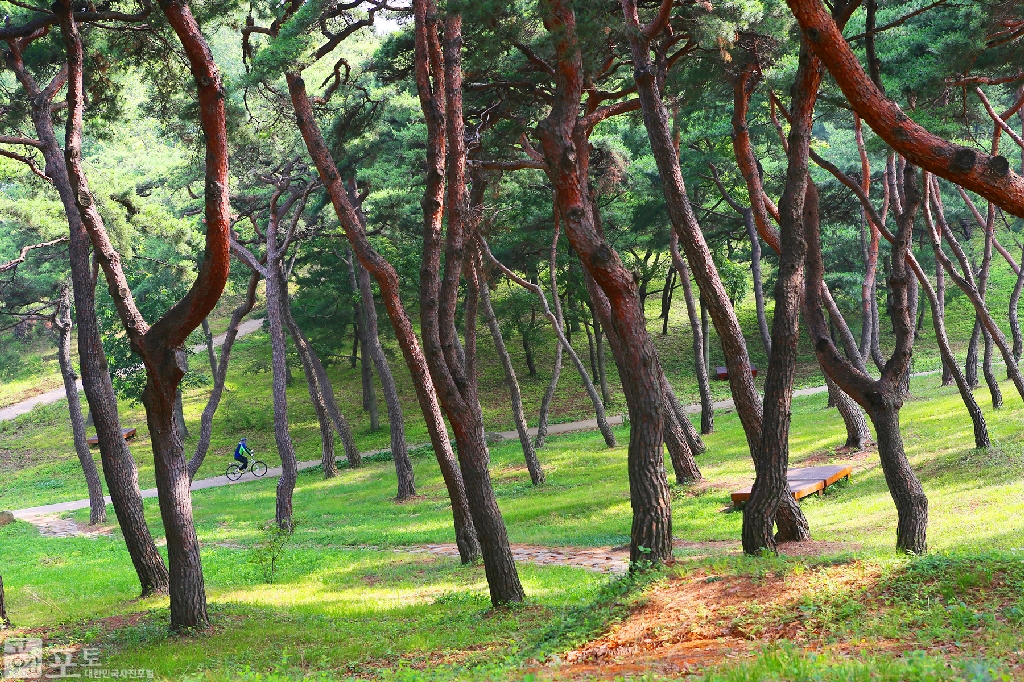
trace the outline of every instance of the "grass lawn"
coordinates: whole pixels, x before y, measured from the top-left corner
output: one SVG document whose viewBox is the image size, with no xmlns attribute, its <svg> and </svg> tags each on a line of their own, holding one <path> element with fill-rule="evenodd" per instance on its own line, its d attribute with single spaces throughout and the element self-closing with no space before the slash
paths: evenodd
<svg viewBox="0 0 1024 682">
<path fill-rule="evenodd" d="M 794 401 L 792 463 L 854 462 L 854 482 L 803 503 L 815 540 L 834 543 L 814 556 L 747 559 L 734 554 L 742 516 L 728 511 L 728 491 L 747 482 L 753 473 L 735 414 L 721 413 L 700 462 L 707 484 L 673 488 L 673 535 L 689 542 L 734 541 L 676 551 L 680 562 L 636 583 L 577 568 L 519 565 L 529 600 L 521 607 L 489 609 L 481 566 L 461 567 L 456 560 L 396 551 L 407 545 L 452 542 L 450 510 L 435 462 L 423 451 L 414 459 L 419 497 L 402 505 L 393 504 L 394 474 L 389 461 L 375 461 L 325 482 L 315 470 L 300 475 L 294 500 L 300 526 L 284 550 L 271 585 L 260 564 L 266 557 L 264 524 L 274 515 L 274 480 L 200 491 L 193 498 L 214 627 L 207 633 L 173 637 L 166 634 L 167 598 L 138 599 L 134 575 L 119 537 L 47 539 L 21 521 L 0 529 L 0 555 L 11 617 L 22 630 L 59 644 L 101 649 L 104 667 L 153 670 L 160 679 L 335 679 L 348 677 L 506 679 L 571 676 L 588 666 L 594 641 L 656 642 L 649 674 L 676 677 L 685 666 L 656 654 L 698 636 L 713 642 L 714 655 L 694 664 L 709 679 L 994 679 L 1023 672 L 1020 631 L 1024 610 L 1024 473 L 1020 400 L 1006 384 L 1007 407 L 986 414 L 995 445 L 985 452 L 972 449 L 971 426 L 956 391 L 927 376 L 913 382 L 914 397 L 903 410 L 904 437 L 911 460 L 930 498 L 929 556 L 894 557 L 895 512 L 874 452 L 851 456 L 834 451 L 843 439 L 842 421 L 819 394 Z M 555 437 L 541 453 L 549 483 L 531 487 L 516 441 L 492 448 L 492 475 L 512 542 L 539 545 L 615 546 L 628 542 L 630 518 L 624 447 L 605 449 L 597 433 Z M 32 444 L 56 440 L 64 427 L 57 407 L 39 409 L 0 436 L 32 453 Z M 62 486 L 38 487 L 39 471 L 20 478 L 18 464 L 7 463 L 0 508 L 52 501 Z M 155 533 L 162 534 L 155 499 L 145 507 Z M 316 458 L 317 443 L 302 439 L 304 458 Z M 133 447 L 147 481 L 142 441 Z M 598 670 L 615 671 L 616 662 L 598 658 Z M 65 470 L 52 462 L 54 482 Z"/>
</svg>

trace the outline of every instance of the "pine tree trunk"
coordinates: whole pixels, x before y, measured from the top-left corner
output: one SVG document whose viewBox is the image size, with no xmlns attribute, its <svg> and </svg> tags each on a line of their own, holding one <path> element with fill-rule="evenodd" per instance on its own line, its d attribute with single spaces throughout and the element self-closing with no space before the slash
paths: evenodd
<svg viewBox="0 0 1024 682">
<path fill-rule="evenodd" d="M 668 271 L 662 293 L 662 309 L 660 317 L 663 321 L 661 332 L 663 336 L 668 334 L 669 318 L 675 283 L 674 282 L 676 272 L 674 268 L 670 267 Z"/>
<path fill-rule="evenodd" d="M 513 365 L 502 336 L 499 324 L 494 312 L 485 278 L 480 277 L 479 293 L 482 312 L 490 331 L 498 355 L 504 370 L 509 389 L 514 421 L 532 483 L 537 486 L 544 482 L 545 475 L 529 435 L 522 403 L 522 396 Z M 478 278 L 482 273 L 482 268 L 478 268 Z"/>
<path fill-rule="evenodd" d="M 142 597 L 167 590 L 168 573 L 162 557 L 157 549 L 145 520 L 136 464 L 122 434 L 115 396 L 101 339 L 95 311 L 95 284 L 92 276 L 90 239 L 79 212 L 63 155 L 54 132 L 52 118 L 52 100 L 41 95 L 18 57 L 12 69 L 30 96 L 32 121 L 41 144 L 40 150 L 45 160 L 45 172 L 53 181 L 64 209 L 70 232 L 69 250 L 79 357 L 84 391 L 98 438 L 104 479 L 128 551 L 140 582 Z"/>
<path fill-rule="evenodd" d="M 398 487 L 396 500 L 403 501 L 410 498 L 416 494 L 413 467 L 409 457 L 404 428 L 404 419 L 397 388 L 391 369 L 380 342 L 377 313 L 368 271 L 353 257 L 362 304 L 363 325 L 368 342 L 367 350 L 380 378 L 389 419 L 391 452 L 396 471 Z"/>
<path fill-rule="evenodd" d="M 459 284 L 464 267 L 472 290 L 476 273 L 465 265 L 475 231 L 466 188 L 465 124 L 462 115 L 461 15 L 449 14 L 444 21 L 442 63 L 428 57 L 429 45 L 440 45 L 437 9 L 432 0 L 414 0 L 415 66 L 417 88 L 427 127 L 427 158 L 426 185 L 421 203 L 424 215 L 423 246 L 420 285 L 420 313 L 424 356 L 455 436 L 459 461 L 474 526 L 478 534 L 491 601 L 494 606 L 523 601 L 525 594 L 517 572 L 504 521 L 497 504 L 489 472 L 489 457 L 477 387 L 475 360 L 475 310 L 466 309 L 466 345 L 463 353 L 457 352 L 458 335 L 455 323 Z M 447 233 L 444 241 L 445 265 L 441 281 L 442 209 L 447 213 Z"/>
<path fill-rule="evenodd" d="M 935 289 L 938 317 L 944 321 L 945 317 L 945 271 L 941 264 L 936 262 L 936 284 Z M 957 367 L 955 358 L 952 363 L 944 361 L 942 365 L 941 385 L 946 386 L 954 383 L 953 368 Z M 1024 279 L 1021 279 L 1022 285 L 1024 285 Z"/>
<path fill-rule="evenodd" d="M 973 389 L 979 387 L 978 372 L 978 348 L 982 333 L 980 320 L 976 316 L 971 338 L 969 342 L 965 363 L 965 372 L 968 383 Z"/>
<path fill-rule="evenodd" d="M 602 325 L 596 317 L 594 319 L 594 330 L 595 352 L 597 360 L 597 374 L 599 381 L 603 405 L 606 409 L 612 402 L 607 376 L 606 359 L 604 348 L 604 334 Z"/>
<path fill-rule="evenodd" d="M 233 311 L 221 350 L 220 361 L 212 363 L 216 370 L 213 376 L 214 385 L 209 399 L 201 417 L 200 435 L 194 454 L 188 463 L 189 479 L 194 479 L 207 454 L 212 436 L 212 421 L 223 394 L 232 349 L 237 336 L 240 323 L 245 316 L 250 313 L 255 304 L 256 290 L 260 277 L 258 273 L 254 271 L 249 280 L 245 301 Z"/>
<path fill-rule="evenodd" d="M 77 387 L 77 376 L 72 366 L 70 350 L 72 325 L 70 312 L 71 302 L 71 287 L 66 283 L 61 286 L 57 309 L 54 316 L 54 323 L 58 332 L 58 358 L 68 404 L 74 445 L 86 480 L 90 503 L 90 526 L 106 522 L 106 505 L 101 481 L 87 441 L 86 430 Z"/>
<path fill-rule="evenodd" d="M 709 370 L 705 360 L 705 342 L 704 329 L 697 312 L 690 280 L 689 269 L 678 248 L 678 235 L 674 230 L 670 236 L 670 251 L 675 267 L 679 271 L 693 340 L 693 350 L 695 371 L 701 402 L 701 434 L 706 435 L 714 433 L 714 409 L 709 377 Z"/>
<path fill-rule="evenodd" d="M 361 263 L 373 276 L 381 291 L 381 295 L 410 373 L 434 452 L 452 504 L 455 537 L 462 564 L 474 563 L 481 555 L 478 534 L 473 524 L 464 481 L 449 439 L 434 383 L 413 326 L 401 299 L 397 272 L 370 244 L 365 231 L 365 216 L 354 208 L 345 190 L 342 180 L 317 123 L 302 78 L 294 73 L 287 73 L 286 77 L 297 126 L 302 134 L 305 145 L 330 197 L 335 213 L 344 229 L 345 235 Z"/>
<path fill-rule="evenodd" d="M 907 461 L 900 431 L 898 407 L 887 401 L 881 401 L 880 405 L 871 411 L 870 416 L 875 427 L 880 458 L 884 475 L 898 514 L 897 539 L 897 551 L 923 555 L 927 549 L 926 535 L 928 516 L 928 502 L 920 483 Z"/>
<path fill-rule="evenodd" d="M 534 442 L 536 448 L 541 449 L 544 445 L 547 434 L 548 418 L 551 403 L 558 385 L 562 368 L 563 350 L 562 342 L 558 342 L 555 348 L 555 358 L 551 378 L 542 400 L 539 414 L 537 435 Z M 557 273 L 557 248 L 559 233 L 557 208 L 554 212 L 554 228 L 549 260 L 549 272 L 555 318 L 554 322 L 560 328 L 565 329 L 561 302 L 558 290 Z"/>
</svg>

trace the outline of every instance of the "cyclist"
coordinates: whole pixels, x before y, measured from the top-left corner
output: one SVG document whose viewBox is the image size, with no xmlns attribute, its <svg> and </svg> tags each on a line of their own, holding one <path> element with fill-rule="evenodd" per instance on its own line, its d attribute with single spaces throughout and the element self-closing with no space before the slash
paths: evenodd
<svg viewBox="0 0 1024 682">
<path fill-rule="evenodd" d="M 236 447 L 234 454 L 234 459 L 238 461 L 243 472 L 247 469 L 249 461 L 248 457 L 252 457 L 253 454 L 247 445 L 247 438 L 243 437 Z"/>
</svg>

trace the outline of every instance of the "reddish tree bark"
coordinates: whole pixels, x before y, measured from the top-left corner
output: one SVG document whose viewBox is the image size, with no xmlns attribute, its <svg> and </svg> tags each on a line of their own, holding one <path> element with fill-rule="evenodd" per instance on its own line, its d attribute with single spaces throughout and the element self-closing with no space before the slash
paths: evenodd
<svg viewBox="0 0 1024 682">
<path fill-rule="evenodd" d="M 196 80 L 201 125 L 206 143 L 205 186 L 206 246 L 198 277 L 187 294 L 150 327 L 138 311 L 120 264 L 120 255 L 112 247 L 82 171 L 81 136 L 84 104 L 82 89 L 82 43 L 68 4 L 62 5 L 59 18 L 68 55 L 68 115 L 65 159 L 76 203 L 132 347 L 142 359 L 147 372 L 147 384 L 142 396 L 154 450 L 155 475 L 168 548 L 171 628 L 206 627 L 208 619 L 199 545 L 193 524 L 188 474 L 181 436 L 174 419 L 175 394 L 188 365 L 183 344 L 189 333 L 200 325 L 220 297 L 228 275 L 230 209 L 228 195 L 228 154 L 222 82 L 211 52 L 187 5 L 171 1 L 160 4 L 165 16 L 180 41 Z"/>
<path fill-rule="evenodd" d="M 588 186 L 589 135 L 598 121 L 627 106 L 625 102 L 594 110 L 581 117 L 578 112 L 584 87 L 584 66 L 576 31 L 576 16 L 570 5 L 559 0 L 547 0 L 544 4 L 544 24 L 554 41 L 556 55 L 554 100 L 549 114 L 538 126 L 549 177 L 571 246 L 580 258 L 586 276 L 590 276 L 609 302 L 610 319 L 604 322 L 610 343 L 615 338 L 612 349 L 626 396 L 631 425 L 628 464 L 633 515 L 630 550 L 630 561 L 660 563 L 672 559 L 671 509 L 661 447 L 663 423 L 662 369 L 644 320 L 633 278 L 595 224 L 595 210 Z"/>
<path fill-rule="evenodd" d="M 452 503 L 456 540 L 462 563 L 471 563 L 480 557 L 480 545 L 469 508 L 464 481 L 449 440 L 434 384 L 411 321 L 401 300 L 398 276 L 393 266 L 372 247 L 366 233 L 364 218 L 355 209 L 348 197 L 344 184 L 315 119 L 303 79 L 298 73 L 291 72 L 286 75 L 297 126 L 302 135 L 308 152 L 317 169 L 347 239 L 359 261 L 375 279 L 410 372 L 434 451 Z"/>
<path fill-rule="evenodd" d="M 420 285 L 421 330 L 426 361 L 456 438 L 459 463 L 465 482 L 470 511 L 478 533 L 492 605 L 522 601 L 525 597 L 511 552 L 504 521 L 496 502 L 488 468 L 489 456 L 477 390 L 475 367 L 475 274 L 467 259 L 475 226 L 470 215 L 466 178 L 465 128 L 462 109 L 461 16 L 454 14 L 446 16 L 443 49 L 439 38 L 437 8 L 431 0 L 415 0 L 415 74 L 418 93 L 427 124 L 427 164 L 426 187 L 421 203 L 424 215 L 423 250 Z M 467 296 L 465 349 L 459 342 L 455 319 L 460 278 L 465 269 L 469 288 Z M 440 281 L 442 240 L 442 214 L 447 207 L 447 235 L 444 241 L 444 274 Z"/>
<path fill-rule="evenodd" d="M 166 590 L 168 582 L 167 569 L 146 524 L 136 465 L 123 437 L 117 409 L 117 403 L 101 341 L 95 310 L 95 284 L 91 269 L 90 240 L 78 210 L 64 159 L 53 128 L 53 97 L 67 82 L 67 69 L 63 68 L 45 88 L 40 89 L 22 61 L 21 52 L 32 40 L 41 37 L 46 31 L 41 31 L 28 38 L 10 41 L 6 61 L 29 96 L 31 118 L 38 135 L 47 175 L 53 181 L 63 206 L 70 230 L 69 252 L 78 334 L 78 346 L 83 385 L 96 429 L 105 480 L 125 543 L 139 579 L 143 596 Z"/>
<path fill-rule="evenodd" d="M 808 43 L 829 70 L 853 108 L 881 138 L 909 162 L 977 193 L 1017 217 L 1024 217 L 1024 178 L 1011 171 L 1006 157 L 989 155 L 974 149 L 953 144 L 931 133 L 913 121 L 872 82 L 821 0 L 786 0 L 799 24 Z"/>
</svg>

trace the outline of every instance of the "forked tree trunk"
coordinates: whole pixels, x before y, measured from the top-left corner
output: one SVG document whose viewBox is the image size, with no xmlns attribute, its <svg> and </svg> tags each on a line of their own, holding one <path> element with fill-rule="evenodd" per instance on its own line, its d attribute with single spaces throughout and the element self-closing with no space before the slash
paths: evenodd
<svg viewBox="0 0 1024 682">
<path fill-rule="evenodd" d="M 83 385 L 98 438 L 103 472 L 116 516 L 144 596 L 167 590 L 168 571 L 146 524 L 136 465 L 122 434 L 116 400 L 100 335 L 95 310 L 95 284 L 91 268 L 90 238 L 79 212 L 63 155 L 54 132 L 52 117 L 52 98 L 64 85 L 67 72 L 61 71 L 44 90 L 40 90 L 24 65 L 20 52 L 12 50 L 8 61 L 18 80 L 29 96 L 31 117 L 39 139 L 47 176 L 53 180 L 64 209 L 70 232 L 69 253 L 78 332 L 77 339 Z"/>
<path fill-rule="evenodd" d="M 504 521 L 498 508 L 488 468 L 489 458 L 477 389 L 475 366 L 475 310 L 466 309 L 466 346 L 463 353 L 457 352 L 458 336 L 455 322 L 458 287 L 475 231 L 466 189 L 465 128 L 462 111 L 461 15 L 449 14 L 445 20 L 443 48 L 439 37 L 437 9 L 432 0 L 415 0 L 415 71 L 417 88 L 427 127 L 427 161 L 426 186 L 421 204 L 424 212 L 423 249 L 420 288 L 421 327 L 426 361 L 457 440 L 459 460 L 474 525 L 478 533 L 492 605 L 523 601 L 525 595 L 514 562 Z M 441 282 L 442 208 L 447 208 L 447 234 L 444 243 L 445 259 L 444 276 Z M 472 268 L 466 268 L 471 290 L 475 274 Z M 445 199 L 444 179 L 448 179 L 448 193 Z"/>
<path fill-rule="evenodd" d="M 380 342 L 377 315 L 369 273 L 353 256 L 362 304 L 363 324 L 368 342 L 367 350 L 380 378 L 389 419 L 391 451 L 398 482 L 396 500 L 403 501 L 416 495 L 413 467 L 409 457 L 404 428 L 404 419 L 397 388 L 391 369 Z"/>
<path fill-rule="evenodd" d="M 880 379 L 874 380 L 841 355 L 829 337 L 822 311 L 821 296 L 824 273 L 820 229 L 815 209 L 812 220 L 805 220 L 806 239 L 808 243 L 805 315 L 820 363 L 836 382 L 867 411 L 875 427 L 879 453 L 888 486 L 898 512 L 897 547 L 899 551 L 922 553 L 926 551 L 927 501 L 920 484 L 908 463 L 899 430 L 899 412 L 903 397 L 899 390 L 899 382 L 910 364 L 913 342 L 913 329 L 909 301 L 910 271 L 908 264 L 914 219 L 921 202 L 914 167 L 908 164 L 904 174 L 905 198 L 898 216 L 899 231 L 893 241 L 890 285 L 895 336 L 895 349 L 892 357 L 885 365 Z M 808 202 L 817 203 L 816 191 L 808 195 Z"/>
<path fill-rule="evenodd" d="M 355 210 L 345 190 L 343 182 L 313 114 L 303 79 L 298 74 L 289 72 L 286 76 L 297 126 L 331 200 L 335 213 L 356 256 L 377 282 L 413 382 L 432 445 L 452 504 L 455 536 L 462 563 L 469 564 L 480 558 L 480 544 L 470 511 L 463 478 L 449 439 L 434 385 L 423 353 L 411 322 L 399 295 L 400 289 L 397 272 L 371 245 L 366 234 L 364 217 Z"/>
<path fill-rule="evenodd" d="M 256 289 L 261 276 L 254 271 L 248 283 L 245 301 L 233 311 L 221 350 L 219 363 L 215 361 L 210 365 L 217 368 L 213 376 L 214 385 L 201 418 L 199 439 L 194 453 L 187 465 L 190 479 L 194 479 L 204 460 L 209 448 L 212 435 L 212 422 L 225 388 L 226 376 L 234 343 L 237 337 L 239 326 L 243 318 L 253 310 L 256 298 Z"/>
<path fill-rule="evenodd" d="M 90 504 L 90 525 L 96 525 L 106 521 L 106 505 L 101 481 L 87 441 L 86 430 L 77 387 L 77 376 L 72 366 L 70 350 L 72 325 L 70 312 L 71 302 L 71 287 L 66 283 L 61 286 L 57 309 L 53 320 L 58 332 L 58 359 L 67 398 L 74 445 L 86 480 Z"/>
<path fill-rule="evenodd" d="M 818 206 L 805 198 L 816 191 L 809 180 L 808 161 L 813 113 L 821 78 L 820 64 L 807 45 L 803 44 L 793 87 L 792 122 L 788 145 L 788 160 L 785 184 L 779 204 L 780 226 L 780 251 L 772 331 L 772 350 L 765 378 L 764 409 L 760 446 L 754 459 L 756 474 L 750 497 L 744 507 L 742 538 L 744 552 L 754 555 L 765 549 L 776 550 L 773 530 L 779 505 L 791 498 L 787 477 L 792 395 L 800 333 L 800 313 L 803 302 L 805 252 L 804 222 L 818 219 L 807 214 Z M 803 525 L 799 522 L 779 529 L 784 534 Z"/>
<path fill-rule="evenodd" d="M 513 365 L 502 336 L 500 327 L 492 306 L 486 278 L 481 277 L 483 268 L 478 268 L 477 273 L 480 280 L 479 291 L 481 309 L 491 334 L 498 355 L 504 370 L 509 389 L 513 417 L 527 467 L 533 485 L 541 485 L 545 479 L 544 471 L 539 461 L 528 431 L 522 403 L 522 396 Z"/>
<path fill-rule="evenodd" d="M 147 371 L 147 385 L 142 394 L 154 453 L 154 470 L 161 512 L 168 544 L 171 629 L 206 627 L 209 622 L 199 546 L 192 516 L 190 482 L 180 434 L 174 422 L 174 403 L 181 379 L 188 368 L 183 345 L 189 333 L 198 327 L 215 305 L 227 280 L 229 266 L 230 208 L 228 193 L 228 158 L 225 107 L 221 80 L 209 47 L 187 5 L 180 3 L 166 3 L 160 7 L 180 41 L 197 85 L 199 116 L 206 146 L 205 185 L 206 237 L 204 255 L 196 281 L 185 295 L 150 328 L 139 312 L 121 267 L 120 257 L 111 244 L 82 171 L 81 135 L 84 105 L 82 69 L 83 47 L 69 4 L 60 6 L 59 18 L 68 58 L 68 99 L 66 163 L 77 205 L 134 351 L 140 355 Z"/>
</svg>

